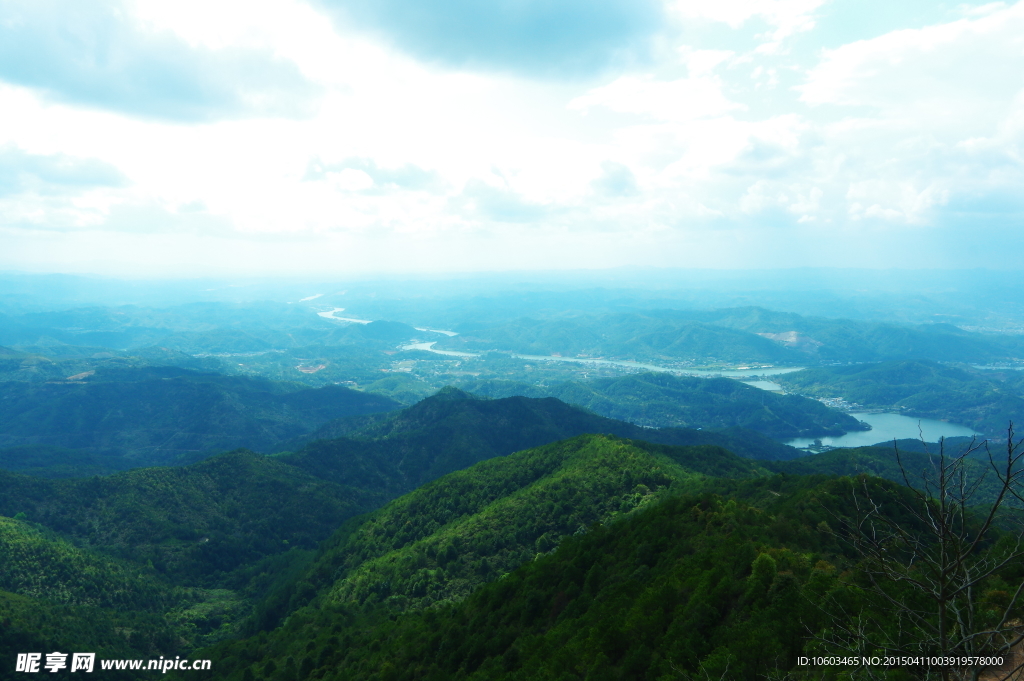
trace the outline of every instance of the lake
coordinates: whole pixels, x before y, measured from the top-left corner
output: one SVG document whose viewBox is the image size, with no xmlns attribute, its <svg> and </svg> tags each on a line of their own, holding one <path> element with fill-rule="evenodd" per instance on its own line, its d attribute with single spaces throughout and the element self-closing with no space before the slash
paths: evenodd
<svg viewBox="0 0 1024 681">
<path fill-rule="evenodd" d="M 897 439 L 917 439 L 923 431 L 926 442 L 935 442 L 941 437 L 973 436 L 978 434 L 969 428 L 937 420 L 911 417 L 898 414 L 880 413 L 869 414 L 861 413 L 849 413 L 854 417 L 871 425 L 873 430 L 851 432 L 841 436 L 820 438 L 822 444 L 837 447 L 857 447 L 887 442 Z M 793 447 L 802 448 L 814 444 L 814 438 L 798 438 L 784 442 Z"/>
</svg>

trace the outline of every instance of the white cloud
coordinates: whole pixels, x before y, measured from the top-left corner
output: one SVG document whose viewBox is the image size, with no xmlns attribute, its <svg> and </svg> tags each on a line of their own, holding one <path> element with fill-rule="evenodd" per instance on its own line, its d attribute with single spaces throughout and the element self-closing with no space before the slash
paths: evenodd
<svg viewBox="0 0 1024 681">
<path fill-rule="evenodd" d="M 265 265 L 276 248 L 283 270 L 343 263 L 348 267 L 481 267 L 582 266 L 676 262 L 685 257 L 721 267 L 776 258 L 779 265 L 826 261 L 879 264 L 887 251 L 859 246 L 865 233 L 877 244 L 970 223 L 975 240 L 981 234 L 966 215 L 1005 215 L 1008 225 L 1024 210 L 1018 197 L 1024 175 L 1024 3 L 965 11 L 957 21 L 894 32 L 827 51 L 785 54 L 790 37 L 813 38 L 817 0 L 678 2 L 671 6 L 678 21 L 729 26 L 750 38 L 745 52 L 735 42 L 698 50 L 666 26 L 659 62 L 566 82 L 467 72 L 420 62 L 366 34 L 332 22 L 301 0 L 183 0 L 177 3 L 139 0 L 130 6 L 147 31 L 177 35 L 174 41 L 200 50 L 249 49 L 292 64 L 325 95 L 309 119 L 254 118 L 213 122 L 169 122 L 55 102 L 26 86 L 0 83 L 0 145 L 40 159 L 85 159 L 122 180 L 101 186 L 48 188 L 44 181 L 18 174 L 20 187 L 42 187 L 0 199 L 0 222 L 10 229 L 3 245 L 37 262 L 58 251 L 66 264 L 91 252 L 119 253 L 134 263 L 160 255 L 207 266 L 184 246 L 226 249 Z M 56 249 L 45 235 L 33 246 L 31 233 L 75 234 L 77 252 Z"/>
<path fill-rule="evenodd" d="M 734 28 L 738 28 L 754 19 L 759 19 L 769 26 L 770 30 L 758 36 L 761 42 L 757 49 L 757 53 L 774 54 L 782 49 L 783 41 L 796 34 L 812 30 L 815 26 L 814 13 L 828 0 L 718 0 L 714 2 L 703 0 L 673 0 L 667 4 L 675 16 L 683 22 L 701 19 L 725 23 Z"/>
<path fill-rule="evenodd" d="M 824 153 L 841 160 L 831 171 L 832 182 L 845 188 L 846 211 L 851 220 L 878 219 L 912 225 L 927 225 L 937 222 L 942 207 L 952 203 L 958 195 L 998 195 L 1024 180 L 1022 106 L 1024 99 L 1024 2 L 1010 7 L 988 7 L 966 19 L 918 29 L 896 31 L 871 40 L 859 41 L 824 53 L 821 63 L 810 71 L 806 83 L 799 88 L 802 100 L 817 107 L 831 106 L 838 116 L 837 121 L 820 125 L 824 145 L 818 163 L 825 161 Z"/>
<path fill-rule="evenodd" d="M 595 106 L 604 106 L 619 112 L 649 115 L 656 119 L 676 122 L 721 115 L 727 112 L 744 108 L 741 104 L 729 100 L 723 94 L 721 81 L 714 77 L 689 78 L 670 81 L 658 81 L 650 76 L 625 76 L 608 85 L 597 88 L 570 102 L 569 109 L 586 111 Z"/>
<path fill-rule="evenodd" d="M 338 172 L 333 172 L 327 173 L 327 178 L 333 185 L 342 190 L 349 192 L 366 190 L 374 186 L 374 181 L 372 177 L 364 171 L 350 168 L 346 168 Z"/>
<path fill-rule="evenodd" d="M 938 122 L 949 125 L 988 125 L 1024 87 L 1024 2 L 980 17 L 917 29 L 900 30 L 869 40 L 860 41 L 825 52 L 821 63 L 810 71 L 806 83 L 799 88 L 802 100 L 808 103 L 874 107 L 887 117 L 904 117 L 930 128 Z"/>
</svg>

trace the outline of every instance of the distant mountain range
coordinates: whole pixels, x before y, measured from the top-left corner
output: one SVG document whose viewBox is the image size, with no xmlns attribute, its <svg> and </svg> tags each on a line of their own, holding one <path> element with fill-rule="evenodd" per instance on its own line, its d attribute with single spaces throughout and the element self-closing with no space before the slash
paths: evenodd
<svg viewBox="0 0 1024 681">
<path fill-rule="evenodd" d="M 0 468 L 59 477 L 105 474 L 134 467 L 192 462 L 216 453 L 242 447 L 263 452 L 299 449 L 313 440 L 347 437 L 367 422 L 362 417 L 398 410 L 402 405 L 390 398 L 337 385 L 309 388 L 293 383 L 222 374 L 172 366 L 151 366 L 142 357 L 57 361 L 10 351 L 0 364 Z M 543 416 L 536 410 L 540 400 L 474 401 L 469 394 L 447 391 L 443 400 L 428 400 L 396 417 L 401 424 L 440 401 L 446 409 L 480 412 L 471 423 L 491 422 L 491 417 L 514 404 L 528 405 L 519 411 L 535 416 L 534 426 L 506 419 L 512 426 L 481 435 L 453 421 L 447 428 L 462 435 L 421 434 L 423 438 L 453 439 L 461 442 L 479 439 L 473 461 L 588 432 L 603 432 L 673 444 L 719 444 L 755 458 L 789 458 L 796 453 L 767 439 L 835 435 L 862 427 L 855 419 L 806 398 L 770 394 L 728 379 L 701 379 L 652 374 L 597 381 L 561 383 L 544 388 L 504 381 L 478 381 L 465 386 L 491 396 L 551 396 L 583 406 L 594 415 L 552 400 Z M 758 431 L 733 438 L 730 427 Z M 453 458 L 465 448 L 455 442 L 447 449 Z M 641 427 L 653 425 L 684 428 L 652 431 Z M 411 490 L 415 475 L 399 488 Z M 356 438 L 378 438 L 368 431 Z"/>
<path fill-rule="evenodd" d="M 810 361 L 869 361 L 915 359 L 941 361 L 988 362 L 1024 356 L 1024 336 L 989 335 L 965 331 L 947 324 L 899 325 L 805 316 L 749 307 L 709 311 L 668 310 L 548 319 L 523 319 L 492 326 L 462 325 L 459 336 L 441 339 L 434 346 L 439 349 L 479 352 L 491 350 L 541 355 L 560 353 L 564 355 L 663 361 L 667 360 L 743 362 L 798 364 Z"/>
<path fill-rule="evenodd" d="M 845 413 L 827 407 L 819 401 L 795 395 L 783 395 L 762 390 L 732 379 L 687 377 L 664 373 L 645 373 L 616 378 L 563 382 L 542 386 L 498 380 L 476 380 L 460 384 L 461 388 L 472 393 L 494 397 L 518 395 L 534 397 L 552 396 L 568 403 L 581 406 L 600 415 L 650 427 L 720 428 L 738 426 L 754 430 L 776 439 L 837 435 L 867 428 L 861 422 Z"/>
<path fill-rule="evenodd" d="M 401 405 L 388 398 L 339 386 L 308 388 L 300 385 L 166 367 L 105 366 L 70 376 L 51 374 L 62 365 L 47 362 L 21 367 L 16 371 L 40 374 L 36 380 L 11 380 L 0 382 L 0 448 L 21 447 L 19 457 L 26 458 L 26 445 L 81 450 L 114 469 L 174 462 L 182 458 L 194 460 L 217 452 L 243 447 L 265 451 L 278 441 L 303 434 L 334 418 L 396 409 Z M 4 466 L 4 456 L 0 452 L 0 466 Z"/>
</svg>

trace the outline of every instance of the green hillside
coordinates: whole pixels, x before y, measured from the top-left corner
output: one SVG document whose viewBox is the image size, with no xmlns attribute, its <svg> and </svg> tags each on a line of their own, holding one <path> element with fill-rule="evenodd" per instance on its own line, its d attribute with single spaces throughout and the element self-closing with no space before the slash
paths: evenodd
<svg viewBox="0 0 1024 681">
<path fill-rule="evenodd" d="M 474 588 L 552 549 L 565 537 L 634 511 L 684 484 L 695 483 L 708 474 L 741 478 L 764 473 L 762 469 L 715 446 L 669 447 L 599 435 L 586 435 L 482 462 L 434 481 L 386 505 L 319 558 L 310 572 L 309 585 L 297 587 L 299 592 L 325 592 L 326 602 L 364 603 L 381 601 L 398 610 L 462 598 Z"/>
<path fill-rule="evenodd" d="M 237 623 L 247 612 L 247 606 L 230 592 L 173 586 L 158 577 L 151 567 L 92 552 L 75 546 L 39 526 L 0 516 L 0 634 L 0 659 L 4 659 L 0 679 L 9 679 L 7 662 L 19 652 L 65 650 L 97 652 L 101 657 L 153 657 L 185 653 L 189 649 L 237 635 Z"/>
<path fill-rule="evenodd" d="M 466 391 L 490 397 L 521 395 L 532 397 L 555 397 L 567 403 L 578 405 L 606 417 L 652 427 L 711 428 L 744 427 L 777 439 L 837 435 L 864 428 L 863 424 L 847 414 L 829 408 L 820 402 L 795 395 L 781 395 L 765 391 L 725 377 L 708 379 L 680 376 L 664 373 L 645 373 L 610 379 L 564 382 L 546 386 L 538 386 L 502 381 L 475 381 L 459 385 Z"/>
<path fill-rule="evenodd" d="M 834 626 L 860 613 L 859 630 L 870 637 L 880 637 L 893 621 L 890 602 L 870 596 L 861 562 L 831 526 L 841 526 L 854 488 L 886 502 L 896 516 L 906 490 L 877 479 L 777 477 L 755 479 L 735 486 L 730 498 L 709 494 L 676 494 L 562 540 L 555 551 L 524 563 L 520 568 L 474 590 L 463 600 L 398 614 L 369 595 L 360 608 L 340 597 L 358 592 L 344 581 L 293 613 L 272 632 L 221 644 L 202 653 L 223 661 L 217 677 L 230 681 L 253 678 L 530 680 L 537 679 L 746 679 L 805 678 L 834 678 L 826 668 L 801 668 L 796 659 L 802 655 L 853 655 L 854 649 L 835 636 Z M 1000 590 L 1022 578 L 1020 565 L 1010 565 L 979 585 L 981 617 L 992 617 L 990 609 L 1005 601 Z M 428 594 L 432 585 L 426 575 L 435 571 L 428 553 L 418 567 L 409 555 L 401 568 L 398 558 L 386 567 L 395 574 L 412 575 L 422 569 Z M 909 668 L 884 678 L 918 679 L 920 669 Z M 870 678 L 859 668 L 852 676 L 835 678 Z M 905 519 L 908 529 L 922 529 Z"/>
<path fill-rule="evenodd" d="M 54 603 L 73 605 L 92 605 L 104 608 L 157 611 L 168 609 L 171 605 L 168 590 L 150 577 L 139 575 L 138 570 L 116 560 L 87 553 L 65 541 L 46 534 L 22 521 L 0 515 L 0 589 Z"/>
<path fill-rule="evenodd" d="M 494 457 L 588 433 L 600 433 L 676 446 L 715 445 L 752 459 L 788 459 L 799 455 L 798 451 L 755 432 L 739 428 L 718 430 L 650 429 L 598 416 L 553 398 L 512 397 L 493 400 L 476 398 L 451 387 L 415 405 L 387 416 L 367 419 L 370 423 L 354 429 L 351 421 L 325 426 L 327 432 L 347 431 L 347 437 L 312 441 L 296 451 L 280 453 L 277 458 L 323 479 L 373 490 L 385 490 L 394 497 L 438 477 Z"/>
<path fill-rule="evenodd" d="M 826 593 L 835 598 L 847 588 L 837 581 L 840 565 L 849 565 L 835 536 L 812 528 L 829 517 L 819 500 L 842 496 L 842 485 L 775 480 L 771 506 L 763 508 L 714 496 L 675 496 L 625 515 L 620 521 L 595 524 L 561 542 L 555 552 L 526 562 L 518 570 L 479 588 L 460 602 L 388 617 L 387 610 L 346 607 L 337 597 L 350 592 L 343 582 L 310 607 L 301 608 L 271 634 L 224 644 L 206 653 L 225 661 L 218 677 L 233 680 L 295 673 L 300 678 L 349 679 L 548 679 L 571 678 L 626 679 L 767 678 L 771 672 L 796 667 L 796 657 L 809 651 L 809 636 L 827 623 L 827 613 L 818 607 Z"/>
<path fill-rule="evenodd" d="M 240 567 L 296 547 L 310 549 L 333 532 L 345 519 L 380 506 L 386 499 L 380 493 L 348 488 L 312 477 L 291 466 L 251 452 L 237 451 L 184 467 L 139 469 L 111 476 L 69 480 L 48 480 L 0 472 L 0 515 L 13 516 L 20 514 L 80 544 L 153 567 L 161 574 L 179 584 L 220 586 Z"/>
<path fill-rule="evenodd" d="M 203 373 L 172 367 L 105 367 L 57 381 L 9 381 L 0 383 L 0 396 L 5 406 L 0 415 L 0 447 L 38 445 L 96 452 L 117 452 L 125 459 L 123 467 L 171 463 L 180 456 L 196 458 L 209 453 L 238 448 L 266 449 L 277 441 L 300 435 L 338 417 L 390 410 L 400 406 L 390 399 L 337 386 L 310 389 L 300 385 L 234 376 Z M 65 456 L 54 458 L 54 463 L 69 464 Z"/>
<path fill-rule="evenodd" d="M 98 659 L 146 658 L 186 653 L 186 648 L 176 631 L 160 615 L 109 610 L 91 606 L 59 605 L 0 590 L 0 672 L 0 681 L 13 681 L 26 678 L 24 673 L 14 672 L 18 653 L 46 651 L 95 652 Z M 117 678 L 130 680 L 152 678 L 152 672 L 125 672 L 117 672 Z M 109 680 L 113 676 L 97 671 L 90 677 Z"/>
<path fill-rule="evenodd" d="M 823 397 L 840 397 L 867 407 L 897 410 L 906 415 L 947 420 L 965 425 L 988 436 L 1004 436 L 1009 422 L 1024 422 L 1024 390 L 1016 383 L 999 381 L 990 374 L 924 361 L 901 361 L 838 367 L 814 368 L 779 376 L 777 380 L 790 390 L 804 394 Z"/>
</svg>

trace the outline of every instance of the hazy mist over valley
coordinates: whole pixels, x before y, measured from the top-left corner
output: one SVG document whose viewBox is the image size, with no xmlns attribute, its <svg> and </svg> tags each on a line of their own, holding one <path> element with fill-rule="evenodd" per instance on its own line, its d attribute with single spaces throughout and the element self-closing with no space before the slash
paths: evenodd
<svg viewBox="0 0 1024 681">
<path fill-rule="evenodd" d="M 47 677 L 243 681 L 833 681 L 1009 681 L 1024 678 L 1024 265 L 1024 108 L 1024 2 L 855 2 L 851 0 L 462 2 L 13 0 L 0 12 L 0 681 Z"/>
</svg>

